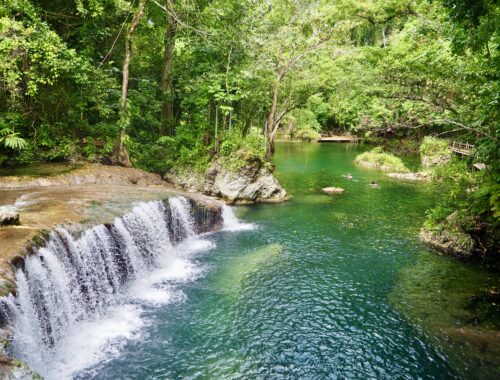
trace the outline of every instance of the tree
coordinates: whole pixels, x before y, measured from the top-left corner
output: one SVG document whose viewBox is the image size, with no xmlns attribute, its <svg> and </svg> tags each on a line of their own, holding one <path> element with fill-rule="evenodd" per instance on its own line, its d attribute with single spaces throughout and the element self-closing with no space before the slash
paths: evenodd
<svg viewBox="0 0 500 380">
<path fill-rule="evenodd" d="M 132 167 L 128 151 L 125 145 L 127 127 L 130 125 L 130 117 L 127 110 L 127 101 L 129 81 L 130 62 L 132 54 L 132 36 L 138 26 L 144 12 L 146 0 L 140 0 L 137 10 L 135 12 L 126 34 L 125 43 L 125 54 L 123 63 L 122 74 L 121 96 L 120 103 L 120 122 L 119 120 L 120 131 L 113 158 L 114 163 L 128 167 Z"/>
</svg>

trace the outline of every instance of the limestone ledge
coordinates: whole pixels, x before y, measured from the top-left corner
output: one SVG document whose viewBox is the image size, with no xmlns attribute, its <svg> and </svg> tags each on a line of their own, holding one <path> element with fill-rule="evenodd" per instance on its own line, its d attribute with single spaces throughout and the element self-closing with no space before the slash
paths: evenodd
<svg viewBox="0 0 500 380">
<path fill-rule="evenodd" d="M 248 165 L 241 167 L 236 170 L 229 168 L 220 161 L 214 161 L 204 173 L 197 173 L 192 171 L 178 172 L 167 172 L 163 177 L 168 181 L 172 183 L 179 188 L 191 192 L 197 192 L 218 198 L 229 204 L 275 203 L 284 201 L 288 199 L 286 191 L 281 186 L 272 173 L 268 168 L 252 165 Z"/>
<path fill-rule="evenodd" d="M 11 225 L 0 227 L 0 297 L 15 291 L 14 272 L 11 265 L 21 259 L 32 247 L 43 244 L 44 238 L 50 231 L 61 225 L 73 226 L 76 230 L 89 228 L 98 224 L 112 223 L 115 218 L 123 215 L 132 209 L 135 204 L 142 201 L 164 200 L 172 196 L 181 195 L 187 197 L 195 207 L 195 218 L 206 220 L 206 226 L 197 223 L 197 232 L 200 233 L 221 228 L 222 203 L 203 195 L 183 192 L 176 189 L 157 175 L 139 170 L 98 165 L 88 165 L 83 168 L 66 174 L 40 178 L 20 177 L 0 177 L 0 205 L 15 205 L 19 218 L 20 225 Z"/>
</svg>

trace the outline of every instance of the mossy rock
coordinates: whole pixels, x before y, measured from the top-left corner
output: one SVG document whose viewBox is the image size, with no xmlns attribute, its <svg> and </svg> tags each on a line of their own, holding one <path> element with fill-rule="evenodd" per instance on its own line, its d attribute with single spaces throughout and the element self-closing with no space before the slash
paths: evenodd
<svg viewBox="0 0 500 380">
<path fill-rule="evenodd" d="M 451 159 L 452 153 L 448 145 L 448 141 L 430 136 L 426 136 L 421 144 L 419 149 L 421 157 L 422 164 L 427 167 L 430 167 L 442 165 L 446 163 Z"/>
<path fill-rule="evenodd" d="M 392 154 L 384 152 L 381 147 L 376 147 L 370 151 L 362 153 L 355 158 L 355 163 L 366 167 L 370 167 L 386 171 L 401 173 L 408 173 L 409 171 L 404 164 L 402 160 L 398 157 Z"/>
</svg>

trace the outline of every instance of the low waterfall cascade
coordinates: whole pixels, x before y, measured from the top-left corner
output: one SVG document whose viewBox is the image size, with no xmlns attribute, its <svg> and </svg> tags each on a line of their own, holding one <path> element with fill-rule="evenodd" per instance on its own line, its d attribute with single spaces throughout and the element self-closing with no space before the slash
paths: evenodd
<svg viewBox="0 0 500 380">
<path fill-rule="evenodd" d="M 183 197 L 174 197 L 164 201 L 156 201 L 138 204 L 127 214 L 114 220 L 110 225 L 99 225 L 84 231 L 77 238 L 65 228 L 59 228 L 50 233 L 44 246 L 34 249 L 34 254 L 26 256 L 16 270 L 17 295 L 3 298 L 1 305 L 13 330 L 13 340 L 11 346 L 13 356 L 19 358 L 48 378 L 54 377 L 44 369 L 53 359 L 69 332 L 78 329 L 79 325 L 104 318 L 113 306 L 123 302 L 124 294 L 132 282 L 140 280 L 160 265 L 167 269 L 169 260 L 175 260 L 176 246 L 196 237 L 196 221 L 194 217 L 193 202 Z M 226 217 L 233 212 L 225 209 Z M 231 224 L 236 222 L 231 215 Z"/>
</svg>

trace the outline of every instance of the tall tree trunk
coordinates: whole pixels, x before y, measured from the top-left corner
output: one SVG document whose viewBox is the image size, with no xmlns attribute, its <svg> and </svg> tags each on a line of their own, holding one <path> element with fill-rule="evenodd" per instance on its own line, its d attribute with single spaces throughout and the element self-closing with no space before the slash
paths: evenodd
<svg viewBox="0 0 500 380">
<path fill-rule="evenodd" d="M 172 136 L 175 130 L 176 120 L 174 113 L 174 97 L 173 76 L 174 54 L 175 42 L 177 27 L 177 21 L 169 13 L 167 16 L 167 26 L 164 37 L 165 53 L 164 57 L 165 57 L 161 81 L 162 97 L 162 106 L 160 132 L 160 135 L 164 136 L 167 135 Z"/>
<path fill-rule="evenodd" d="M 273 98 L 270 111 L 268 116 L 267 123 L 266 134 L 267 132 L 267 146 L 266 155 L 268 159 L 271 159 L 275 151 L 274 140 L 275 135 L 274 131 L 276 126 L 276 115 L 280 93 L 280 89 L 281 81 L 283 77 L 284 73 L 281 71 L 279 71 L 276 77 L 273 92 Z"/>
<path fill-rule="evenodd" d="M 127 129 L 130 124 L 130 120 L 127 109 L 127 102 L 129 78 L 129 67 L 132 53 L 131 38 L 139 23 L 144 12 L 146 0 L 140 0 L 138 8 L 132 20 L 126 35 L 125 46 L 125 54 L 122 71 L 122 75 L 120 119 L 119 123 L 120 125 L 120 131 L 118 141 L 115 150 L 113 160 L 114 163 L 122 166 L 128 167 L 132 166 L 130 159 L 129 154 L 125 145 L 125 138 Z"/>
</svg>

